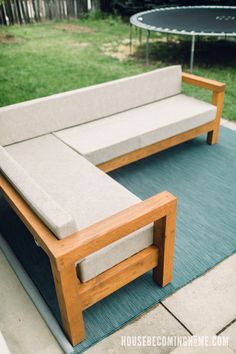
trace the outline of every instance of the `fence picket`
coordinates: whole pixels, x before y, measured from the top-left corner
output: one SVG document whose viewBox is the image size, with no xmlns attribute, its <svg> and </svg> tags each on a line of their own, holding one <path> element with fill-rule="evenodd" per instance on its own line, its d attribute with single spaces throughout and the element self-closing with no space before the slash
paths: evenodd
<svg viewBox="0 0 236 354">
<path fill-rule="evenodd" d="M 44 20 L 78 18 L 85 13 L 89 11 L 88 6 L 88 0 L 4 0 L 0 7 L 0 25 L 10 25 L 37 22 Z M 100 10 L 100 2 L 97 0 L 91 0 L 91 6 L 92 10 Z"/>
</svg>

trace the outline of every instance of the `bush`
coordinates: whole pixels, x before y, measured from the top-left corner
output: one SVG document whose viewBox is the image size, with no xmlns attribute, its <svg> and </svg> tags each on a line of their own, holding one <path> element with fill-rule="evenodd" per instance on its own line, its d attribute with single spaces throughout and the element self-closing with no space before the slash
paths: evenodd
<svg viewBox="0 0 236 354">
<path fill-rule="evenodd" d="M 208 5 L 222 5 L 231 6 L 236 5 L 236 0 L 188 0 L 190 1 L 182 0 L 170 0 L 166 1 L 160 0 L 115 0 L 107 1 L 109 0 L 101 0 L 101 6 L 103 11 L 111 12 L 112 11 L 124 15 L 128 16 L 140 11 L 146 10 L 161 6 L 174 6 L 181 5 L 179 6 Z"/>
</svg>

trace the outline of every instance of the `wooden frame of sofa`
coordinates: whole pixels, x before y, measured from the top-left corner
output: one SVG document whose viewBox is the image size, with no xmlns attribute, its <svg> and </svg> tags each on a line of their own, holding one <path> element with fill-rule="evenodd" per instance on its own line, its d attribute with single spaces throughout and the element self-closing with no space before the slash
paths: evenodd
<svg viewBox="0 0 236 354">
<path fill-rule="evenodd" d="M 58 240 L 55 236 L 39 218 L 2 174 L 0 180 L 0 187 L 9 203 L 27 227 L 37 242 L 44 250 L 49 257 L 64 329 L 73 346 L 85 339 L 85 332 L 82 312 L 97 302 L 153 268 L 153 280 L 164 287 L 172 278 L 176 213 L 176 198 L 168 192 L 163 192 L 128 208 L 64 239 Z M 76 264 L 85 257 L 135 231 L 150 223 L 154 223 L 154 241 L 153 245 L 134 255 L 94 278 L 84 283 L 79 282 L 76 271 Z"/>
<path fill-rule="evenodd" d="M 207 123 L 203 125 L 180 134 L 137 150 L 131 152 L 118 157 L 104 163 L 99 164 L 98 167 L 105 172 L 109 172 L 113 170 L 138 160 L 156 153 L 179 144 L 203 134 L 207 132 L 207 140 L 208 144 L 216 144 L 218 140 L 219 132 L 220 121 L 222 113 L 223 104 L 224 98 L 225 84 L 220 82 L 200 77 L 192 74 L 186 73 L 182 73 L 182 81 L 187 84 L 189 84 L 212 91 L 212 104 L 217 106 L 217 111 L 216 116 L 214 121 Z"/>
<path fill-rule="evenodd" d="M 153 268 L 153 281 L 163 286 L 171 282 L 174 250 L 175 224 L 176 220 L 176 198 L 168 192 L 163 192 L 124 210 L 62 240 L 58 240 L 33 211 L 3 175 L 0 175 L 0 187 L 10 204 L 29 230 L 40 246 L 44 249 L 50 260 L 59 305 L 64 329 L 73 346 L 85 339 L 85 332 L 82 312 L 100 300 Z M 94 278 L 84 283 L 79 282 L 76 272 L 76 264 L 85 257 L 139 229 L 154 222 L 154 238 L 153 245 L 134 255 Z M 212 101 L 217 107 L 217 113 L 214 121 L 163 141 L 135 151 L 100 165 L 98 167 L 107 172 L 132 162 L 193 138 L 204 133 L 208 133 L 207 140 L 209 144 L 217 143 L 224 96 L 225 84 L 184 73 L 183 78 L 184 82 L 205 88 L 213 91 Z"/>
</svg>

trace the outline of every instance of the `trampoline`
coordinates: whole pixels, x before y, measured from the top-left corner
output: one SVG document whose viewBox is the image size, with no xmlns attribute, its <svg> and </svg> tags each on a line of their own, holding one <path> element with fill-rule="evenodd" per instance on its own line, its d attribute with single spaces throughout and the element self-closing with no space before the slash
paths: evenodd
<svg viewBox="0 0 236 354">
<path fill-rule="evenodd" d="M 134 15 L 130 18 L 131 27 L 130 36 L 130 44 L 132 47 L 132 25 L 147 30 L 146 47 L 146 62 L 149 63 L 149 48 L 150 32 L 152 31 L 171 34 L 192 36 L 190 62 L 190 70 L 192 73 L 194 62 L 195 42 L 196 36 L 221 36 L 225 37 L 232 36 L 236 36 L 236 6 L 184 6 L 170 7 L 162 8 L 141 12 Z"/>
</svg>

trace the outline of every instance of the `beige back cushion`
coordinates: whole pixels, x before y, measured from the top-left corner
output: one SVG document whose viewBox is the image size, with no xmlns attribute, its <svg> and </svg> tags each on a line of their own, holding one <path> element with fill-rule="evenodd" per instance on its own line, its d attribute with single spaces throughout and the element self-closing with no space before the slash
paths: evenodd
<svg viewBox="0 0 236 354">
<path fill-rule="evenodd" d="M 67 92 L 25 102 L 0 108 L 0 145 L 7 145 L 24 140 L 88 122 L 108 116 L 172 96 L 179 94 L 181 91 L 181 66 L 172 66 L 135 76 Z"/>
</svg>

